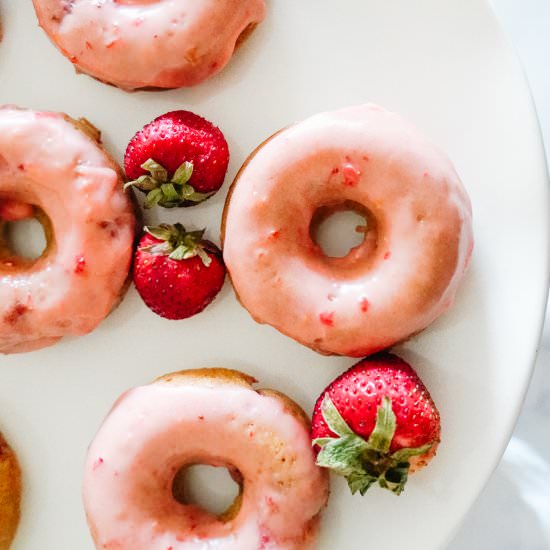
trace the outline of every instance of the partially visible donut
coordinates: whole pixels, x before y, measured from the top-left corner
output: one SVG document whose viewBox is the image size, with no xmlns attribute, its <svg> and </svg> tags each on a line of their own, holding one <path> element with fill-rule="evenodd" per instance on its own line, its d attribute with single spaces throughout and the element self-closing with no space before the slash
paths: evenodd
<svg viewBox="0 0 550 550">
<path fill-rule="evenodd" d="M 239 372 L 225 369 L 202 369 L 179 372 L 162 377 L 152 384 L 131 390 L 121 397 L 104 422 L 89 449 L 85 467 L 83 495 L 89 525 L 97 549 L 138 550 L 200 550 L 207 548 L 222 550 L 306 550 L 314 545 L 319 523 L 319 515 L 328 498 L 328 478 L 326 472 L 316 466 L 309 436 L 309 421 L 298 405 L 280 393 L 268 390 L 253 390 L 253 378 Z M 241 487 L 241 494 L 225 514 L 217 516 L 193 504 L 180 504 L 173 495 L 173 481 L 181 469 L 194 463 L 228 467 Z"/>
<path fill-rule="evenodd" d="M 40 24 L 55 45 L 80 71 L 127 90 L 146 88 L 176 88 L 196 85 L 220 71 L 229 61 L 236 47 L 265 16 L 265 0 L 259 0 L 136 0 L 33 0 Z"/>
<path fill-rule="evenodd" d="M 19 465 L 15 454 L 6 442 L 0 432 L 0 550 L 7 550 L 10 546 L 15 536 L 20 517 L 21 489 L 21 475 Z"/>
<path fill-rule="evenodd" d="M 122 298 L 130 267 L 136 224 L 133 204 L 124 191 L 120 170 L 95 139 L 97 135 L 89 123 L 74 121 L 62 114 L 3 107 L 0 111 L 0 353 L 10 353 L 34 350 L 53 344 L 66 335 L 83 335 L 93 330 Z M 37 260 L 28 260 L 14 254 L 4 236 L 6 222 L 35 216 L 43 225 L 47 241 L 47 248 Z"/>
<path fill-rule="evenodd" d="M 283 333 L 321 353 L 362 357 L 391 346 L 422 330 L 450 307 L 469 262 L 473 247 L 471 203 L 451 162 L 412 126 L 397 115 L 374 105 L 364 105 L 318 115 L 281 131 L 259 147 L 249 158 L 235 179 L 226 203 L 222 226 L 225 262 L 238 298 L 256 321 L 270 324 Z M 367 228 L 363 242 L 342 258 L 326 256 L 312 236 L 319 222 L 338 209 L 356 210 L 367 218 Z"/>
</svg>

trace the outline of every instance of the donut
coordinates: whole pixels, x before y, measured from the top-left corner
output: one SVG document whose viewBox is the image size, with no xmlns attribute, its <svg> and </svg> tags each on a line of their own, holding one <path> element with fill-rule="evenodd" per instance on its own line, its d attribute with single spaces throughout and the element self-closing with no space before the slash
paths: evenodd
<svg viewBox="0 0 550 550">
<path fill-rule="evenodd" d="M 249 157 L 235 179 L 226 202 L 222 225 L 224 257 L 237 297 L 257 322 L 270 324 L 284 334 L 321 353 L 363 357 L 402 341 L 421 331 L 451 306 L 460 282 L 469 263 L 473 245 L 471 203 L 451 161 L 399 115 L 370 104 L 317 115 L 283 130 L 265 142 Z M 341 209 L 357 211 L 366 219 L 363 241 L 343 258 L 326 256 L 315 240 L 315 233 L 320 221 Z"/>
<path fill-rule="evenodd" d="M 21 487 L 21 474 L 17 459 L 15 454 L 6 442 L 0 432 L 0 550 L 7 550 L 10 546 L 16 533 L 20 517 Z"/>
<path fill-rule="evenodd" d="M 60 51 L 74 64 L 78 71 L 86 73 L 102 81 L 127 90 L 150 88 L 174 88 L 195 86 L 223 69 L 232 56 L 235 49 L 265 17 L 265 0 L 173 0 L 169 2 L 156 0 L 39 0 L 33 0 L 40 25 Z"/>
<path fill-rule="evenodd" d="M 30 351 L 52 345 L 65 335 L 83 335 L 94 329 L 121 299 L 129 273 L 136 222 L 133 203 L 124 192 L 120 170 L 96 141 L 93 127 L 85 121 L 73 121 L 63 114 L 2 107 L 0 114 L 0 352 L 7 353 Z M 5 237 L 6 222 L 33 216 L 43 225 L 47 247 L 39 258 L 31 260 L 16 256 Z"/>
<path fill-rule="evenodd" d="M 309 421 L 302 410 L 287 397 L 273 390 L 254 390 L 253 378 L 237 371 L 217 368 L 184 371 L 164 376 L 151 384 L 131 390 L 121 397 L 102 425 L 88 451 L 85 467 L 83 497 L 88 522 L 97 549 L 138 550 L 186 550 L 210 548 L 220 550 L 305 550 L 315 543 L 320 513 L 329 497 L 327 473 L 316 465 L 309 437 Z M 240 486 L 240 494 L 225 513 L 217 516 L 191 503 L 183 504 L 173 496 L 174 479 L 186 466 L 204 464 L 227 467 Z"/>
</svg>

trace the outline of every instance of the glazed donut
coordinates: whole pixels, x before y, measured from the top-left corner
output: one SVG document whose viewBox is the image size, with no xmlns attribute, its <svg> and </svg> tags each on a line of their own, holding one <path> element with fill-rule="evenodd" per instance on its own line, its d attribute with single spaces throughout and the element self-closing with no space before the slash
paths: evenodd
<svg viewBox="0 0 550 550">
<path fill-rule="evenodd" d="M 316 466 L 309 438 L 309 421 L 301 409 L 290 399 L 272 390 L 253 390 L 253 378 L 239 372 L 225 369 L 200 369 L 180 372 L 162 377 L 152 384 L 131 390 L 119 400 L 101 427 L 89 449 L 85 467 L 83 494 L 88 523 L 97 549 L 140 550 L 200 550 L 207 548 L 222 550 L 303 550 L 311 547 L 316 537 L 320 513 L 328 499 L 328 480 L 326 472 Z M 173 497 L 173 481 L 182 467 L 200 463 L 229 468 L 242 490 L 230 509 L 219 517 L 193 504 L 182 504 Z"/>
<path fill-rule="evenodd" d="M 168 2 L 159 0 L 64 0 L 33 0 L 39 23 L 59 50 L 74 64 L 78 71 L 89 74 L 100 80 L 127 90 L 150 88 L 176 88 L 196 85 L 220 71 L 229 61 L 236 47 L 265 17 L 265 0 L 173 0 Z"/>
<path fill-rule="evenodd" d="M 8 445 L 0 432 L 0 550 L 7 550 L 10 546 L 13 540 L 18 526 L 20 515 L 21 489 L 21 474 L 17 459 L 14 453 Z"/>
<path fill-rule="evenodd" d="M 0 231 L 3 236 L 5 221 L 34 216 L 43 224 L 47 242 L 47 248 L 37 260 L 28 260 L 14 255 L 4 237 L 0 238 L 0 352 L 7 353 L 29 351 L 53 344 L 65 335 L 82 335 L 94 329 L 121 299 L 130 266 L 136 223 L 132 202 L 123 191 L 123 182 L 118 168 L 96 141 L 79 128 L 92 132 L 90 123 L 71 121 L 66 115 L 5 107 L 0 109 Z"/>
<path fill-rule="evenodd" d="M 473 243 L 470 201 L 450 161 L 403 119 L 374 105 L 364 105 L 317 115 L 280 132 L 259 147 L 249 158 L 235 179 L 226 203 L 222 225 L 225 260 L 237 297 L 257 322 L 270 324 L 283 333 L 321 353 L 361 357 L 386 348 L 422 330 L 450 307 L 471 255 Z M 327 257 L 313 239 L 319 222 L 338 209 L 355 210 L 367 219 L 364 241 L 342 258 Z"/>
</svg>

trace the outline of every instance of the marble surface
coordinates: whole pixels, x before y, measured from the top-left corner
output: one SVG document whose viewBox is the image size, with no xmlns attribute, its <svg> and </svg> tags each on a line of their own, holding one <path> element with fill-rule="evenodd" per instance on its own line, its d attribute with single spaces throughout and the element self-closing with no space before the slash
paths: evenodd
<svg viewBox="0 0 550 550">
<path fill-rule="evenodd" d="M 550 311 L 547 309 L 546 322 L 530 389 L 515 431 L 501 463 L 467 517 L 448 550 L 542 550 L 550 548 Z M 550 0 L 493 0 L 492 4 L 515 46 L 524 66 L 527 77 L 530 83 L 545 141 L 547 157 L 550 158 L 550 71 L 548 60 L 550 53 Z"/>
</svg>

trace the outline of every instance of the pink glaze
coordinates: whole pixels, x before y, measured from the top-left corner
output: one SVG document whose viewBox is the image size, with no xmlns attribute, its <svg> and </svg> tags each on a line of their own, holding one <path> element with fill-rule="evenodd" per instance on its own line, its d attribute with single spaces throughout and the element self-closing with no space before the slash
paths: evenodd
<svg viewBox="0 0 550 550">
<path fill-rule="evenodd" d="M 174 383 L 159 382 L 129 391 L 117 403 L 101 427 L 89 449 L 85 467 L 83 495 L 89 526 L 98 550 L 276 550 L 306 550 L 314 544 L 318 528 L 318 515 L 326 503 L 328 492 L 327 473 L 316 466 L 306 423 L 289 412 L 278 397 L 259 394 L 250 387 L 238 383 L 196 379 Z M 195 505 L 184 505 L 175 500 L 172 494 L 173 479 L 181 467 L 198 463 L 235 468 L 242 474 L 244 490 L 240 509 L 234 517 L 225 521 Z"/>
<path fill-rule="evenodd" d="M 33 217 L 34 211 L 32 205 L 19 201 L 11 199 L 2 199 L 0 202 L 0 219 L 6 222 L 19 221 Z"/>
<path fill-rule="evenodd" d="M 465 190 L 450 161 L 412 126 L 397 115 L 373 105 L 365 105 L 317 115 L 277 134 L 254 153 L 236 179 L 226 210 L 224 237 L 224 258 L 239 299 L 257 321 L 270 324 L 285 334 L 320 352 L 360 357 L 384 349 L 424 329 L 450 306 L 469 262 L 473 244 L 471 204 Z M 343 258 L 327 258 L 309 235 L 313 214 L 322 206 L 337 207 L 345 201 L 351 201 L 369 209 L 370 228 L 364 242 Z M 270 238 L 274 231 L 278 232 L 278 239 Z"/>
<path fill-rule="evenodd" d="M 40 24 L 57 47 L 80 70 L 101 80 L 129 90 L 148 87 L 173 88 L 196 85 L 220 71 L 230 60 L 241 32 L 263 21 L 265 14 L 265 0 L 33 0 Z"/>
<path fill-rule="evenodd" d="M 35 205 L 44 211 L 52 225 L 53 237 L 46 252 L 34 262 L 14 257 L 5 249 L 0 255 L 0 352 L 7 353 L 28 351 L 51 345 L 65 335 L 81 335 L 92 331 L 118 302 L 129 270 L 135 226 L 132 205 L 122 190 L 122 182 L 114 164 L 96 143 L 73 126 L 62 114 L 37 112 L 6 107 L 0 109 L 0 205 L 12 205 L 8 211 L 19 219 L 28 215 L 23 205 Z"/>
</svg>

